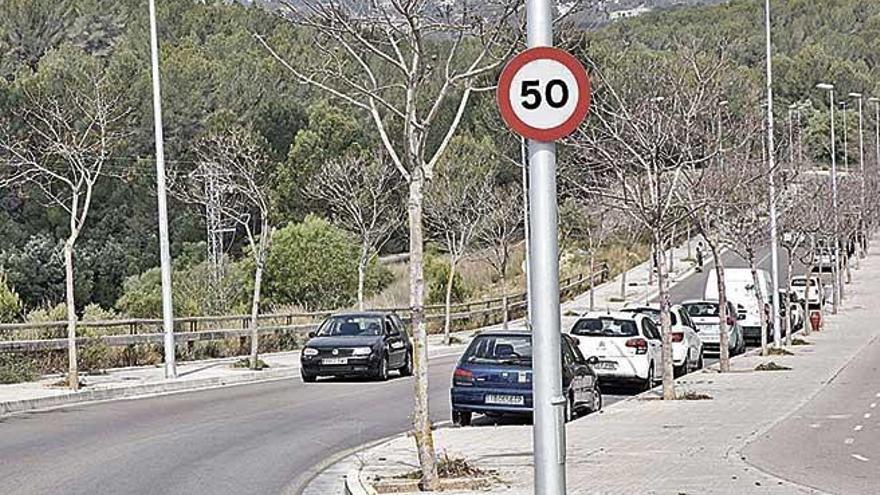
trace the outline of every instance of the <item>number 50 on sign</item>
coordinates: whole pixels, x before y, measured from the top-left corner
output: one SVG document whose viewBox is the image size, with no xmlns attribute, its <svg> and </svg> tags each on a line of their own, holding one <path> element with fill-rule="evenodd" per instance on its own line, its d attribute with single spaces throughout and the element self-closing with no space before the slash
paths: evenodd
<svg viewBox="0 0 880 495">
<path fill-rule="evenodd" d="M 583 121 L 589 110 L 591 91 L 589 78 L 581 63 L 573 56 L 561 50 L 549 47 L 539 47 L 524 51 L 509 62 L 502 72 L 499 80 L 497 98 L 502 117 L 513 131 L 529 139 L 546 142 L 556 141 L 573 133 Z"/>
</svg>

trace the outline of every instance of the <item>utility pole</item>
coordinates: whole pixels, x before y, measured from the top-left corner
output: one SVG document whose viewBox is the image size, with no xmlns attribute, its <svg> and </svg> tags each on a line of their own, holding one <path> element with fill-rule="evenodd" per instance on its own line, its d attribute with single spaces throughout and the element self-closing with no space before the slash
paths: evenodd
<svg viewBox="0 0 880 495">
<path fill-rule="evenodd" d="M 831 157 L 832 205 L 834 220 L 834 233 L 833 238 L 834 246 L 833 250 L 834 254 L 834 265 L 832 269 L 834 273 L 832 282 L 833 294 L 833 299 L 832 314 L 837 314 L 840 302 L 840 277 L 839 262 L 840 258 L 839 239 L 839 216 L 837 182 L 836 141 L 834 111 L 835 107 L 834 96 L 834 85 L 827 83 L 821 83 L 816 86 L 819 89 L 827 91 L 829 96 L 829 104 L 831 131 Z"/>
<path fill-rule="evenodd" d="M 858 235 L 859 253 L 857 259 L 866 257 L 862 245 L 861 238 L 866 235 L 865 230 L 866 187 L 864 152 L 864 130 L 863 107 L 863 94 L 853 92 L 848 95 L 858 101 L 859 127 L 859 142 L 860 164 L 860 197 L 859 224 Z"/>
<path fill-rule="evenodd" d="M 765 0 L 766 65 L 767 103 L 767 155 L 769 200 L 771 264 L 772 292 L 771 298 L 772 308 L 774 344 L 778 349 L 781 345 L 781 335 L 779 289 L 779 276 L 777 217 L 775 174 L 775 156 L 773 102 L 772 69 L 771 21 L 770 10 L 770 0 Z"/>
<path fill-rule="evenodd" d="M 172 274 L 167 209 L 167 199 L 162 116 L 157 25 L 155 0 L 149 0 L 149 6 L 151 41 L 152 86 L 153 94 L 154 120 L 157 180 L 158 211 L 163 318 L 164 342 L 165 377 L 169 379 L 177 377 L 176 367 L 175 346 L 173 330 Z"/>
<path fill-rule="evenodd" d="M 875 173 L 880 172 L 880 98 L 872 97 L 868 100 L 875 104 L 875 147 L 875 164 L 876 168 Z M 867 250 L 867 236 L 864 240 L 864 249 Z M 873 220 L 872 222 L 872 229 L 873 227 Z"/>
<path fill-rule="evenodd" d="M 535 495 L 559 495 L 567 493 L 565 468 L 566 448 L 564 415 L 567 399 L 562 393 L 561 372 L 561 330 L 559 292 L 557 223 L 558 219 L 556 174 L 556 143 L 529 140 L 529 147 L 530 260 L 533 337 L 534 371 L 533 375 L 534 413 L 533 441 L 535 470 L 534 491 Z M 551 0 L 526 0 L 527 26 L 527 43 L 529 48 L 553 46 L 553 12 Z"/>
</svg>

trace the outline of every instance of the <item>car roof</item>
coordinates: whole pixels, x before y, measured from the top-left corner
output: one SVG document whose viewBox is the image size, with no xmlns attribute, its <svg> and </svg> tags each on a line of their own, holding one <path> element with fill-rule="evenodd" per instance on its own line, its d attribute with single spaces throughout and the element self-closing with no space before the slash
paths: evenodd
<svg viewBox="0 0 880 495">
<path fill-rule="evenodd" d="M 634 320 L 646 317 L 645 315 L 632 313 L 628 312 L 614 311 L 603 312 L 595 311 L 585 313 L 580 316 L 579 319 L 596 318 L 612 318 L 626 320 Z"/>
<path fill-rule="evenodd" d="M 480 331 L 475 337 L 478 336 L 531 336 L 532 332 L 526 329 L 509 329 L 507 330 L 495 329 Z"/>
<path fill-rule="evenodd" d="M 331 319 L 333 317 L 382 317 L 391 315 L 396 313 L 392 311 L 352 311 L 348 312 L 344 312 L 334 313 L 330 315 Z"/>
</svg>

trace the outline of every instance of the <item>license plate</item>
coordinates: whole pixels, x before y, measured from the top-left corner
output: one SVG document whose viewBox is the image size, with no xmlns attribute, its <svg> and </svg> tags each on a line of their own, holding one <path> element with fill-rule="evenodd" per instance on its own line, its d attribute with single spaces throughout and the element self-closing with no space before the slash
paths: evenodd
<svg viewBox="0 0 880 495">
<path fill-rule="evenodd" d="M 617 368 L 617 363 L 612 361 L 601 361 L 597 364 L 596 368 L 602 370 L 616 370 Z"/>
<path fill-rule="evenodd" d="M 325 365 L 346 365 L 349 359 L 345 358 L 324 358 L 326 359 L 322 359 L 322 364 Z"/>
<path fill-rule="evenodd" d="M 515 395 L 494 395 L 490 394 L 485 396 L 485 404 L 504 405 L 511 405 L 520 406 L 524 405 L 524 397 Z"/>
</svg>

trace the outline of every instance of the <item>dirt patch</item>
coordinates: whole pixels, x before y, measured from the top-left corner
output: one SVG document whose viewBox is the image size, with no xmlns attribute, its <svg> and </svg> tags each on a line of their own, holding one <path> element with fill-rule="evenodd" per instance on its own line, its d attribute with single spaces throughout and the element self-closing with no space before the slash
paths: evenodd
<svg viewBox="0 0 880 495">
<path fill-rule="evenodd" d="M 783 348 L 769 348 L 767 354 L 769 356 L 792 356 L 795 355 L 791 352 Z"/>
<path fill-rule="evenodd" d="M 806 346 L 813 345 L 812 342 L 807 341 L 799 338 L 794 338 L 796 339 L 793 339 L 791 344 L 794 346 Z"/>
<path fill-rule="evenodd" d="M 438 473 L 440 477 L 441 491 L 458 491 L 481 490 L 489 488 L 500 480 L 496 471 L 483 469 L 474 465 L 464 458 L 454 457 L 444 453 L 438 463 Z M 389 478 L 377 478 L 373 480 L 373 486 L 378 493 L 421 493 L 420 481 L 422 474 L 421 470 L 414 470 L 403 474 Z"/>
<path fill-rule="evenodd" d="M 772 361 L 771 362 L 759 364 L 759 365 L 755 367 L 755 371 L 787 371 L 793 369 L 786 366 L 780 365 Z"/>
</svg>

